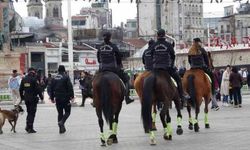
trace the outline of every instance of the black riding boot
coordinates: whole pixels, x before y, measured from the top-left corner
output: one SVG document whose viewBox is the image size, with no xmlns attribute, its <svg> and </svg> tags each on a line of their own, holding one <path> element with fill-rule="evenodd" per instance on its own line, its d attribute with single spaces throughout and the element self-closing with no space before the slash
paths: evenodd
<svg viewBox="0 0 250 150">
<path fill-rule="evenodd" d="M 125 88 L 125 98 L 126 104 L 130 104 L 130 103 L 134 102 L 134 99 L 132 99 L 128 96 L 130 96 L 130 91 L 129 84 L 127 83 L 125 83 L 126 88 L 125 86 L 126 90 Z"/>
<path fill-rule="evenodd" d="M 179 95 L 181 99 L 182 104 L 183 106 L 187 106 L 187 100 L 191 98 L 190 97 L 189 95 L 184 93 L 182 86 L 182 84 L 181 79 L 177 73 L 177 72 L 172 71 L 170 75 L 174 78 L 177 84 L 177 87 Z"/>
</svg>

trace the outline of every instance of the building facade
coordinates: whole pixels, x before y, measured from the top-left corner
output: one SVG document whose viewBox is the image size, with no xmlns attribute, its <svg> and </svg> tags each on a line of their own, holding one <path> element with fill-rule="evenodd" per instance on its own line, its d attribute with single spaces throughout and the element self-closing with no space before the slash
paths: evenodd
<svg viewBox="0 0 250 150">
<path fill-rule="evenodd" d="M 112 13 L 111 9 L 109 9 L 107 0 L 106 2 L 98 2 L 92 3 L 91 8 L 87 7 L 83 7 L 80 11 L 80 15 L 87 16 L 92 16 L 97 18 L 98 25 L 97 23 L 98 28 L 112 28 Z"/>
<path fill-rule="evenodd" d="M 138 28 L 137 23 L 137 19 L 127 19 L 126 25 L 125 28 L 125 38 L 134 38 L 138 37 L 138 32 L 137 28 L 138 30 L 137 26 Z"/>
<path fill-rule="evenodd" d="M 39 19 L 43 19 L 43 4 L 42 4 L 41 0 L 29 0 L 28 5 L 27 3 L 28 15 L 30 17 L 37 17 Z"/>
<path fill-rule="evenodd" d="M 161 1 L 157 0 L 145 0 L 138 3 L 139 36 L 155 36 L 155 29 L 161 28 L 165 29 L 168 34 L 174 37 L 178 41 L 187 42 L 191 43 L 192 39 L 196 37 L 203 37 L 204 32 L 203 23 L 203 0 L 174 0 L 162 3 Z"/>
<path fill-rule="evenodd" d="M 231 39 L 234 38 L 236 39 L 238 43 L 242 43 L 244 39 L 245 38 L 250 36 L 250 14 L 236 14 L 229 16 L 221 18 L 221 19 L 218 24 L 218 37 L 223 40 L 229 43 L 231 43 Z"/>
<path fill-rule="evenodd" d="M 45 0 L 46 15 L 45 20 L 45 25 L 48 27 L 62 27 L 63 25 L 62 8 L 62 0 Z"/>
<path fill-rule="evenodd" d="M 94 29 L 98 28 L 98 20 L 97 16 L 93 15 L 89 15 L 91 14 L 87 15 L 80 15 L 72 16 L 72 26 L 73 30 L 82 29 Z"/>
</svg>

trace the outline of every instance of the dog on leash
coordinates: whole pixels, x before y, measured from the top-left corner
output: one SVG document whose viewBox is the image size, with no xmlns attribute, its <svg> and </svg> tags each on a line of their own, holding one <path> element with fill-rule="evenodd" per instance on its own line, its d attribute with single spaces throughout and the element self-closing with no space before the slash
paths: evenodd
<svg viewBox="0 0 250 150">
<path fill-rule="evenodd" d="M 16 106 L 15 107 L 15 108 L 11 110 L 2 110 L 0 107 L 0 134 L 2 134 L 3 133 L 2 128 L 4 124 L 6 119 L 8 120 L 12 128 L 11 127 L 11 132 L 12 130 L 15 134 L 16 132 L 16 130 L 15 129 L 19 114 L 19 113 L 23 113 L 24 112 L 23 108 L 19 105 L 18 105 Z"/>
</svg>

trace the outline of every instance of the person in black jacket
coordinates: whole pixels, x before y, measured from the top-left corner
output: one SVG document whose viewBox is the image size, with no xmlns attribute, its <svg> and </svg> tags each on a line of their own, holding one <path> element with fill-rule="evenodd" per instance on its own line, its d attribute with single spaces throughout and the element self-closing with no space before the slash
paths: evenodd
<svg viewBox="0 0 250 150">
<path fill-rule="evenodd" d="M 142 61 L 144 65 L 145 70 L 150 71 L 154 70 L 153 69 L 153 65 L 152 52 L 152 48 L 155 43 L 155 42 L 152 38 L 150 41 L 149 39 L 148 46 L 148 47 L 144 52 L 142 56 Z"/>
<path fill-rule="evenodd" d="M 125 96 L 126 104 L 128 104 L 134 101 L 134 100 L 129 97 L 130 92 L 129 87 L 129 78 L 128 74 L 126 74 L 122 68 L 123 68 L 122 61 L 122 56 L 117 46 L 110 41 L 111 39 L 111 33 L 109 32 L 107 32 L 103 34 L 104 42 L 100 47 L 97 52 L 97 57 L 99 64 L 99 71 L 101 72 L 106 71 L 110 71 L 116 73 L 121 79 L 124 83 L 126 88 Z"/>
<path fill-rule="evenodd" d="M 161 29 L 157 31 L 157 42 L 153 45 L 152 52 L 153 62 L 153 66 L 154 72 L 157 72 L 159 70 L 164 70 L 168 72 L 170 76 L 174 78 L 177 83 L 177 85 L 178 91 L 182 101 L 183 105 L 186 105 L 186 100 L 190 98 L 190 97 L 183 92 L 182 84 L 181 79 L 176 69 L 175 69 L 176 67 L 174 66 L 175 58 L 175 52 L 172 44 L 171 43 L 166 41 L 165 36 L 165 30 Z"/>
<path fill-rule="evenodd" d="M 26 126 L 25 130 L 29 133 L 36 133 L 36 132 L 33 127 L 33 125 L 37 108 L 37 104 L 39 100 L 38 98 L 38 94 L 41 100 L 43 100 L 44 99 L 42 93 L 42 92 L 38 85 L 35 75 L 35 69 L 33 68 L 29 68 L 28 73 L 29 74 L 22 79 L 19 91 L 20 91 L 20 95 L 21 99 L 25 101 L 25 103 L 27 110 Z"/>
<path fill-rule="evenodd" d="M 90 98 L 94 97 L 92 95 L 92 80 L 90 76 L 87 72 L 81 72 L 79 81 L 80 85 L 80 87 L 82 94 L 82 104 L 79 106 L 83 107 L 85 106 L 85 102 L 86 98 L 90 97 Z"/>
<path fill-rule="evenodd" d="M 214 88 L 214 78 L 213 74 L 211 70 L 213 68 L 208 68 L 214 66 L 210 66 L 209 63 L 208 53 L 206 51 L 201 45 L 202 42 L 201 42 L 200 38 L 194 38 L 193 40 L 193 44 L 188 53 L 188 61 L 191 67 L 191 69 L 193 68 L 197 68 L 201 69 L 207 74 L 208 74 L 212 82 L 211 84 L 212 94 L 214 94 L 215 93 Z"/>
<path fill-rule="evenodd" d="M 73 85 L 72 84 L 68 75 L 66 75 L 65 67 L 62 65 L 60 65 L 58 69 L 58 73 L 53 79 L 51 85 L 51 100 L 53 103 L 56 102 L 56 106 L 58 113 L 58 119 L 59 133 L 65 133 L 66 131 L 64 124 L 70 115 L 71 111 L 71 105 L 70 100 L 73 101 L 74 97 Z"/>
</svg>

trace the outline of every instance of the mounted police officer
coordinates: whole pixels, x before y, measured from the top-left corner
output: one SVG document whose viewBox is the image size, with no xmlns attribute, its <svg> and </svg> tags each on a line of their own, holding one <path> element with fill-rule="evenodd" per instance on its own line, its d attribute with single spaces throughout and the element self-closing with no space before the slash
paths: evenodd
<svg viewBox="0 0 250 150">
<path fill-rule="evenodd" d="M 144 65 L 145 70 L 150 71 L 154 70 L 153 69 L 153 65 L 152 52 L 152 48 L 155 43 L 155 42 L 152 38 L 150 41 L 149 39 L 148 46 L 148 47 L 144 52 L 142 56 L 142 61 Z"/>
<path fill-rule="evenodd" d="M 65 126 L 64 125 L 66 121 L 70 115 L 71 111 L 71 105 L 70 100 L 73 100 L 74 96 L 73 86 L 68 75 L 66 74 L 65 67 L 62 65 L 60 65 L 58 69 L 58 74 L 52 79 L 51 88 L 51 100 L 53 103 L 56 102 L 56 106 L 58 113 L 58 119 L 59 133 L 61 134 L 66 132 Z"/>
<path fill-rule="evenodd" d="M 200 38 L 194 38 L 193 40 L 193 44 L 188 53 L 188 61 L 192 70 L 193 67 L 194 69 L 198 68 L 203 70 L 206 74 L 208 74 L 211 79 L 212 83 L 212 93 L 214 93 L 214 84 L 213 74 L 211 70 L 211 68 L 209 68 L 209 61 L 208 54 L 205 49 L 201 47 L 202 42 L 201 42 Z"/>
<path fill-rule="evenodd" d="M 117 46 L 111 42 L 110 43 L 111 37 L 111 33 L 109 32 L 107 32 L 103 34 L 104 41 L 98 50 L 97 54 L 97 58 L 100 65 L 99 66 L 99 70 L 100 72 L 105 71 L 110 71 L 116 73 L 121 79 L 124 83 L 126 87 L 126 92 L 125 96 L 126 104 L 128 104 L 134 101 L 133 99 L 130 99 L 129 94 L 130 93 L 129 88 L 129 76 L 121 69 L 123 68 L 122 61 L 122 56 Z"/>
<path fill-rule="evenodd" d="M 44 99 L 42 93 L 41 89 L 39 88 L 38 83 L 36 79 L 35 73 L 35 69 L 33 68 L 29 68 L 28 73 L 28 75 L 23 78 L 21 82 L 20 89 L 19 88 L 21 98 L 25 101 L 25 103 L 27 110 L 26 126 L 25 130 L 29 133 L 36 133 L 36 132 L 33 127 L 34 120 L 37 108 L 37 104 L 39 100 L 38 95 L 42 101 Z"/>
<path fill-rule="evenodd" d="M 153 67 L 154 71 L 160 70 L 164 70 L 168 72 L 170 76 L 174 78 L 177 83 L 177 86 L 179 94 L 183 103 L 186 103 L 186 99 L 187 99 L 191 98 L 187 95 L 184 95 L 183 88 L 182 90 L 182 85 L 180 77 L 177 72 L 174 65 L 175 57 L 175 52 L 173 47 L 171 43 L 167 42 L 165 38 L 165 30 L 161 29 L 157 31 L 157 41 L 153 46 L 152 51 L 153 63 Z M 187 104 L 183 104 L 185 105 Z"/>
</svg>

